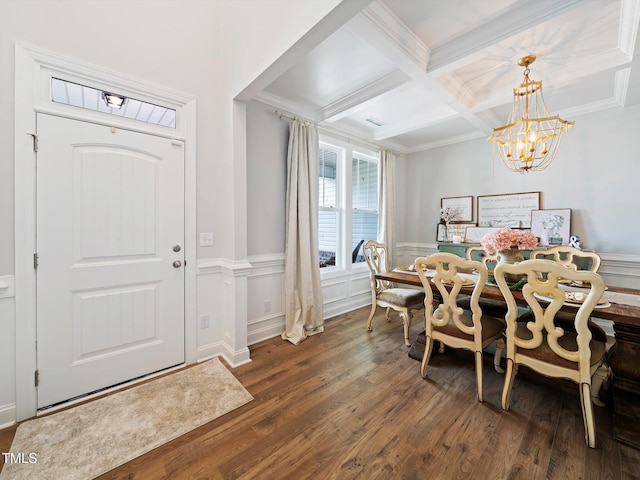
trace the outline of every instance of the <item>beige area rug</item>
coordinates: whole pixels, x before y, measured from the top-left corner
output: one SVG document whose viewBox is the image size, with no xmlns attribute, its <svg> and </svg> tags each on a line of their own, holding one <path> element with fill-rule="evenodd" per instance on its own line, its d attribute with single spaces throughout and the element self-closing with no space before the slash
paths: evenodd
<svg viewBox="0 0 640 480">
<path fill-rule="evenodd" d="M 0 480 L 55 480 L 92 479 L 206 423 L 254 399 L 219 359 L 215 358 L 196 366 L 185 369 L 150 382 L 58 413 L 25 422 L 18 427 L 10 452 L 14 454 L 15 463 L 6 462 L 0 475 Z"/>
</svg>

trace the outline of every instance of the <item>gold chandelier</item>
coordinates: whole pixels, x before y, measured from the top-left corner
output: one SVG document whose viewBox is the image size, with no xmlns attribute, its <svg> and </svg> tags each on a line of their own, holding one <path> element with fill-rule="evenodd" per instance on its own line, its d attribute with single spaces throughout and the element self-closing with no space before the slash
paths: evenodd
<svg viewBox="0 0 640 480">
<path fill-rule="evenodd" d="M 494 149 L 508 170 L 520 173 L 545 169 L 554 159 L 563 134 L 573 126 L 574 122 L 561 119 L 558 115 L 550 115 L 545 104 L 542 92 L 542 81 L 534 81 L 529 78 L 530 71 L 529 67 L 536 59 L 535 55 L 524 56 L 517 64 L 524 67 L 524 79 L 521 85 L 513 90 L 514 96 L 510 115 L 507 125 L 495 128 L 488 141 L 494 142 Z"/>
</svg>

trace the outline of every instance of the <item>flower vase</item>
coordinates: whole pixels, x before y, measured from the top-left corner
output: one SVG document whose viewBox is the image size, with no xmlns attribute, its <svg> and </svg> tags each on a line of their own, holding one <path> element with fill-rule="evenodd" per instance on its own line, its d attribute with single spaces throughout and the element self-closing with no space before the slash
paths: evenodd
<svg viewBox="0 0 640 480">
<path fill-rule="evenodd" d="M 550 239 L 553 234 L 553 230 L 551 229 L 544 229 L 541 233 L 540 242 L 541 245 L 549 245 L 550 243 Z"/>
<path fill-rule="evenodd" d="M 521 254 L 519 249 L 515 248 L 507 249 L 498 251 L 498 258 L 497 265 L 504 264 L 514 264 L 524 260 L 524 258 Z M 505 273 L 505 280 L 509 283 L 513 284 L 518 282 L 527 276 L 524 274 L 515 274 Z"/>
<path fill-rule="evenodd" d="M 449 224 L 447 223 L 445 223 L 443 230 L 443 241 L 445 242 L 449 242 Z"/>
</svg>

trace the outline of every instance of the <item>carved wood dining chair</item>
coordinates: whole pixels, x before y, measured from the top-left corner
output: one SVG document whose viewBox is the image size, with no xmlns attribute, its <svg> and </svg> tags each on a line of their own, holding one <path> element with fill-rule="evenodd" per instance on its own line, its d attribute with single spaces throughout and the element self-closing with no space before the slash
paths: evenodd
<svg viewBox="0 0 640 480">
<path fill-rule="evenodd" d="M 505 327 L 504 319 L 484 315 L 479 304 L 480 294 L 486 282 L 488 273 L 486 267 L 482 262 L 465 259 L 453 254 L 444 252 L 434 254 L 428 257 L 420 257 L 415 260 L 415 267 L 425 291 L 425 349 L 421 365 L 421 375 L 426 379 L 434 342 L 438 341 L 452 348 L 462 348 L 474 352 L 475 362 L 477 395 L 478 401 L 483 402 L 483 350 L 496 340 L 500 339 Z M 470 310 L 465 310 L 457 304 L 459 294 L 464 282 L 469 280 L 460 271 L 477 271 L 476 281 L 470 296 Z M 431 282 L 434 283 L 441 297 L 441 302 L 435 310 Z M 436 270 L 432 277 L 425 273 L 424 268 Z"/>
<path fill-rule="evenodd" d="M 485 252 L 482 247 L 471 246 L 466 249 L 465 253 L 467 260 L 475 260 L 477 256 L 481 262 L 486 266 L 489 272 L 493 271 L 498 261 L 498 251 L 492 254 Z M 493 316 L 502 317 L 506 314 L 507 308 L 506 302 L 490 299 L 480 298 L 479 303 L 482 309 L 483 313 Z M 468 310 L 468 304 L 469 298 L 460 300 L 459 305 Z"/>
<path fill-rule="evenodd" d="M 423 291 L 413 288 L 407 288 L 395 287 L 393 283 L 388 281 L 377 279 L 375 275 L 389 271 L 388 251 L 386 245 L 373 241 L 368 241 L 362 248 L 364 257 L 370 272 L 372 303 L 371 311 L 367 321 L 367 331 L 372 331 L 372 321 L 378 306 L 386 308 L 386 320 L 390 321 L 389 314 L 390 308 L 398 312 L 403 322 L 405 345 L 410 346 L 409 333 L 412 317 L 412 310 L 422 308 L 425 295 Z"/>
<path fill-rule="evenodd" d="M 502 409 L 509 410 L 510 397 L 518 365 L 524 365 L 548 377 L 565 378 L 577 383 L 579 387 L 586 441 L 589 447 L 595 448 L 595 425 L 592 398 L 596 396 L 606 374 L 595 375 L 601 369 L 609 370 L 604 364 L 605 354 L 605 344 L 593 338 L 588 325 L 589 317 L 605 291 L 604 281 L 597 273 L 570 269 L 555 261 L 535 259 L 513 264 L 498 265 L 494 272 L 497 283 L 508 305 L 506 333 L 506 349 L 507 367 L 502 395 Z M 575 331 L 567 331 L 556 324 L 556 316 L 566 299 L 564 290 L 559 282 L 567 278 L 588 283 L 590 287 L 584 297 L 574 317 Z M 505 279 L 505 274 L 527 274 L 527 282 L 521 291 L 535 318 L 527 323 L 518 322 L 516 300 Z"/>
<path fill-rule="evenodd" d="M 596 252 L 583 250 L 567 245 L 559 245 L 554 247 L 532 250 L 530 259 L 547 259 L 552 260 L 572 270 L 580 270 L 579 265 L 585 265 L 582 260 L 589 260 L 588 266 L 585 270 L 597 272 L 601 264 L 601 258 Z M 560 311 L 556 316 L 556 323 L 566 330 L 571 330 L 575 331 L 573 324 L 574 316 Z M 608 339 L 606 332 L 589 317 L 588 325 L 594 338 L 599 341 L 607 343 Z M 596 405 L 601 406 L 606 405 L 598 398 L 592 399 Z"/>
<path fill-rule="evenodd" d="M 560 245 L 543 249 L 536 249 L 531 252 L 530 259 L 551 259 L 565 266 L 574 270 L 578 269 L 578 264 L 575 262 L 581 259 L 587 259 L 590 261 L 589 268 L 585 269 L 593 272 L 597 272 L 601 264 L 601 258 L 596 252 L 583 250 L 567 245 Z"/>
<path fill-rule="evenodd" d="M 494 269 L 498 262 L 499 252 L 489 253 L 485 252 L 483 248 L 479 246 L 471 246 L 466 249 L 465 253 L 467 260 L 473 260 L 477 258 L 487 267 L 488 272 L 492 274 Z M 479 303 L 484 314 L 500 318 L 504 318 L 507 312 L 507 305 L 505 301 L 496 300 L 492 299 L 480 298 Z M 494 368 L 499 373 L 505 372 L 501 365 L 501 361 L 504 348 L 504 339 L 499 339 L 496 343 L 496 347 L 494 357 Z M 531 314 L 529 310 L 525 308 L 521 308 L 519 312 L 519 321 L 526 321 Z M 469 303 L 470 299 L 462 297 L 459 301 L 459 305 L 466 310 L 470 310 Z"/>
</svg>

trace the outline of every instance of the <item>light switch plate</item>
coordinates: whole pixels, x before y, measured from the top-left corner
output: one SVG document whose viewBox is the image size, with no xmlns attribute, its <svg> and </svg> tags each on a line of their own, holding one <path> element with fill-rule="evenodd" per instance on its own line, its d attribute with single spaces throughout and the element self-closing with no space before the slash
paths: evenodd
<svg viewBox="0 0 640 480">
<path fill-rule="evenodd" d="M 213 233 L 202 233 L 201 231 L 200 236 L 200 246 L 213 246 L 214 242 Z"/>
</svg>

